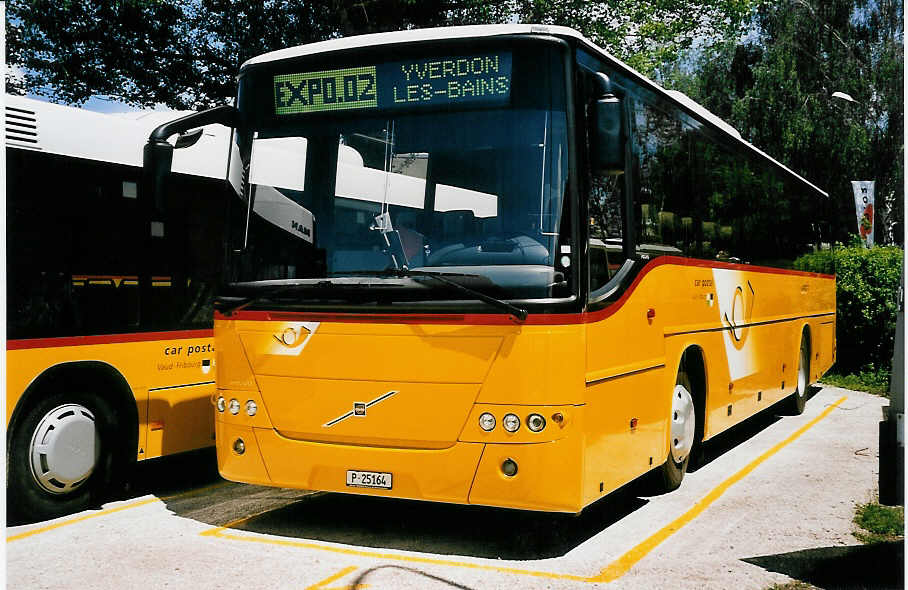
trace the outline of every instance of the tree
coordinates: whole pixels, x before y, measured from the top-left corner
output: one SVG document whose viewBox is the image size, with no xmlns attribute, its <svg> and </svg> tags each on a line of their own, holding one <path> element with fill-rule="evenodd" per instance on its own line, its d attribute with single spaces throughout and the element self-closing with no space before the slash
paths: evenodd
<svg viewBox="0 0 908 590">
<path fill-rule="evenodd" d="M 744 42 L 726 41 L 702 51 L 693 64 L 677 64 L 667 83 L 685 92 L 733 124 L 745 138 L 829 192 L 828 228 L 821 228 L 823 241 L 846 241 L 856 230 L 850 180 L 876 179 L 878 211 L 877 240 L 891 243 L 901 237 L 895 227 L 901 224 L 903 189 L 903 81 L 902 0 L 789 0 L 780 4 L 762 4 L 755 14 L 752 32 Z M 848 93 L 858 101 L 854 105 L 830 97 L 836 91 Z"/>
<path fill-rule="evenodd" d="M 677 0 L 673 2 L 656 0 L 513 0 L 515 14 L 521 21 L 569 26 L 576 29 L 623 61 L 647 75 L 655 74 L 663 65 L 673 63 L 682 52 L 696 43 L 709 45 L 730 36 L 737 36 L 750 15 L 757 0 Z"/>
<path fill-rule="evenodd" d="M 480 19 L 505 19 L 503 6 L 490 0 L 348 0 L 237 2 L 226 0 L 177 0 L 170 2 L 147 0 L 121 0 L 105 2 L 90 0 L 13 0 L 7 10 L 7 62 L 25 73 L 22 81 L 7 77 L 8 91 L 18 93 L 29 91 L 66 103 L 81 104 L 93 95 L 106 95 L 135 106 L 150 106 L 158 102 L 177 109 L 198 109 L 226 102 L 235 92 L 235 75 L 242 63 L 255 55 L 278 49 L 347 35 L 419 27 L 428 27 Z"/>
<path fill-rule="evenodd" d="M 696 40 L 715 39 L 739 30 L 753 0 L 679 0 L 670 4 L 661 0 L 401 0 L 268 0 L 256 3 L 225 0 L 113 0 L 105 3 L 92 0 L 11 0 L 7 13 L 7 62 L 25 73 L 22 81 L 8 78 L 8 90 L 16 93 L 35 92 L 60 102 L 81 104 L 93 95 L 107 95 L 134 106 L 149 106 L 159 102 L 176 109 L 197 109 L 223 103 L 234 94 L 234 75 L 245 60 L 268 51 L 353 34 L 452 24 L 504 23 L 517 21 L 572 26 L 643 72 L 650 73 Z"/>
</svg>

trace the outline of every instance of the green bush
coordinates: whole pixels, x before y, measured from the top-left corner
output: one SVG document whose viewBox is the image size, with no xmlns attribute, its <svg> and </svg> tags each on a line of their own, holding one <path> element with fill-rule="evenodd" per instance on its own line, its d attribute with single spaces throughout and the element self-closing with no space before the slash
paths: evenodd
<svg viewBox="0 0 908 590">
<path fill-rule="evenodd" d="M 904 508 L 900 506 L 889 507 L 874 503 L 858 505 L 854 521 L 864 531 L 854 531 L 855 537 L 866 544 L 897 541 L 904 537 Z"/>
<path fill-rule="evenodd" d="M 855 244 L 847 247 L 841 246 L 801 256 L 794 263 L 794 267 L 798 270 L 836 275 L 837 283 L 836 299 L 837 305 L 836 337 L 837 341 L 837 370 L 842 373 L 888 374 L 892 359 L 903 250 L 894 246 L 868 248 Z"/>
</svg>

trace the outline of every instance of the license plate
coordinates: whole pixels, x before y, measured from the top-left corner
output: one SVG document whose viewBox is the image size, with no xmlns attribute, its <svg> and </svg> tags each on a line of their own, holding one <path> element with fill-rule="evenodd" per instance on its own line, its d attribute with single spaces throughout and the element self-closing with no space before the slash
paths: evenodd
<svg viewBox="0 0 908 590">
<path fill-rule="evenodd" d="M 356 487 L 385 489 L 389 490 L 392 489 L 392 473 L 379 472 L 348 470 L 346 474 L 346 485 L 349 487 Z"/>
</svg>

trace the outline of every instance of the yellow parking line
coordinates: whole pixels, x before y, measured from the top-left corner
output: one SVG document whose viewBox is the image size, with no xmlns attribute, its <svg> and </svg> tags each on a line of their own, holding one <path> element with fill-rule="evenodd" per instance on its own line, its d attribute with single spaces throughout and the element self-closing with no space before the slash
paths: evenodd
<svg viewBox="0 0 908 590">
<path fill-rule="evenodd" d="M 305 590 L 318 590 L 322 589 L 327 585 L 358 569 L 354 566 L 350 566 L 333 575 L 326 578 L 317 583 L 306 588 Z"/>
<path fill-rule="evenodd" d="M 86 515 L 34 529 L 15 535 L 7 537 L 7 542 L 15 541 L 65 526 L 94 518 L 153 503 L 162 501 L 156 497 L 152 497 L 129 504 L 121 506 L 115 508 L 105 509 Z"/>
<path fill-rule="evenodd" d="M 826 417 L 848 397 L 842 397 L 831 405 L 819 415 L 752 461 L 742 469 L 727 479 L 709 493 L 686 512 L 641 543 L 626 553 L 601 571 L 599 575 L 592 578 L 590 582 L 611 582 L 621 577 L 656 547 L 673 534 L 679 530 L 698 516 L 728 490 L 733 485 L 745 477 L 764 461 L 795 440 L 820 421 Z"/>
<path fill-rule="evenodd" d="M 401 554 L 385 553 L 325 545 L 313 542 L 295 541 L 262 537 L 243 536 L 224 533 L 215 528 L 214 530 L 203 533 L 223 539 L 258 543 L 279 546 L 321 550 L 346 555 L 370 558 L 466 568 L 512 574 L 578 581 L 591 581 L 589 577 L 567 574 L 562 574 L 472 563 Z"/>
<path fill-rule="evenodd" d="M 230 524 L 205 531 L 201 534 L 231 540 L 318 550 L 353 556 L 464 568 L 535 577 L 595 583 L 610 582 L 618 579 L 666 539 L 692 521 L 720 497 L 733 485 L 751 473 L 754 469 L 829 415 L 833 410 L 848 398 L 843 396 L 806 424 L 759 456 L 711 491 L 686 512 L 617 559 L 594 576 L 584 576 L 497 566 L 408 555 L 378 552 L 325 545 L 313 542 L 296 541 L 256 536 L 241 536 L 223 532 Z M 239 521 L 246 521 L 253 517 L 247 517 Z"/>
<path fill-rule="evenodd" d="M 11 542 L 52 530 L 101 516 L 111 514 L 125 510 L 142 506 L 156 502 L 164 502 L 200 494 L 228 485 L 231 482 L 220 482 L 205 487 L 189 491 L 160 498 L 155 497 L 149 498 L 128 504 L 102 510 L 42 527 L 29 530 L 19 534 L 7 537 L 7 542 Z"/>
<path fill-rule="evenodd" d="M 226 523 L 204 531 L 199 535 L 204 536 L 217 536 L 222 531 L 226 529 L 233 528 L 257 517 L 277 509 L 273 507 L 230 521 Z M 320 496 L 325 493 L 316 491 L 310 492 L 300 497 L 285 505 L 280 507 L 281 508 L 294 504 L 302 500 Z"/>
<path fill-rule="evenodd" d="M 272 511 L 274 508 L 268 508 L 253 514 L 249 515 L 230 521 L 226 524 L 209 529 L 200 533 L 201 536 L 218 536 L 220 532 L 226 529 L 232 528 L 244 523 L 257 517 Z"/>
</svg>

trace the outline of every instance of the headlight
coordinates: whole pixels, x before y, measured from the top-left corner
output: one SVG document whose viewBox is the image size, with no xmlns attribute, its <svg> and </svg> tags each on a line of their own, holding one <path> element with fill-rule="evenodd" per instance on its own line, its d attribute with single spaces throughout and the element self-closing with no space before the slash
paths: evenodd
<svg viewBox="0 0 908 590">
<path fill-rule="evenodd" d="M 252 400 L 248 400 L 246 403 L 246 413 L 251 417 L 255 415 L 257 411 L 257 404 Z"/>
<path fill-rule="evenodd" d="M 226 401 L 224 397 L 223 396 L 219 396 L 216 402 L 216 406 L 219 412 L 224 412 L 226 408 Z"/>
<path fill-rule="evenodd" d="M 520 420 L 518 416 L 514 414 L 510 413 L 504 416 L 502 423 L 505 430 L 511 433 L 515 432 L 519 429 L 520 425 Z"/>
<path fill-rule="evenodd" d="M 235 398 L 230 400 L 228 407 L 231 414 L 236 415 L 240 412 L 240 402 Z"/>
<path fill-rule="evenodd" d="M 492 431 L 496 424 L 496 418 L 490 413 L 486 412 L 481 414 L 479 418 L 479 424 L 482 429 L 487 432 Z"/>
<path fill-rule="evenodd" d="M 533 432 L 538 432 L 542 431 L 545 427 L 546 423 L 545 419 L 542 415 L 533 413 L 529 415 L 526 422 L 529 429 Z"/>
</svg>

